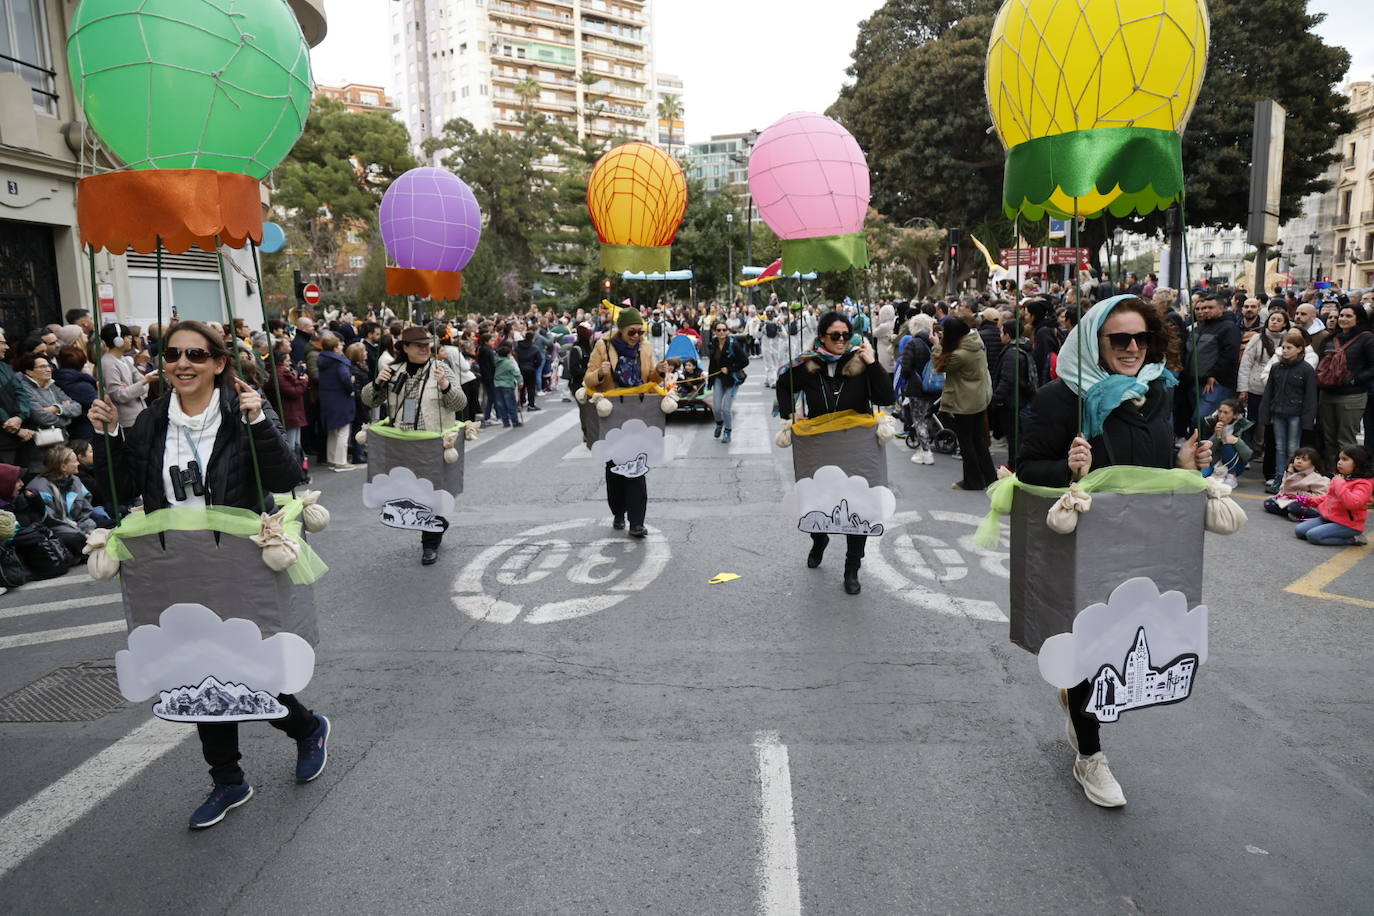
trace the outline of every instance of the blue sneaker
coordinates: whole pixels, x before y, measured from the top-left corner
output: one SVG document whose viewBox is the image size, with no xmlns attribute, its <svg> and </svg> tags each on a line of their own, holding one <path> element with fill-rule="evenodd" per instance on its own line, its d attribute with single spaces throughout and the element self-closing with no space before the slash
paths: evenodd
<svg viewBox="0 0 1374 916">
<path fill-rule="evenodd" d="M 327 762 L 327 742 L 332 728 L 327 717 L 316 714 L 317 728 L 309 737 L 297 741 L 298 753 L 296 768 L 296 782 L 305 783 L 315 780 L 321 773 Z"/>
<path fill-rule="evenodd" d="M 229 811 L 247 802 L 255 794 L 252 786 L 246 783 L 216 785 L 208 797 L 191 816 L 189 823 L 190 829 L 202 829 L 210 827 L 222 821 Z"/>
</svg>

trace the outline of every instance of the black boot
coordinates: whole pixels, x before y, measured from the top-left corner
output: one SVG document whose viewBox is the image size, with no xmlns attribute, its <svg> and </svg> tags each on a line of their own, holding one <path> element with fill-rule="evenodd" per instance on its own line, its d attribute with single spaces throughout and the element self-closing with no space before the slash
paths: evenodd
<svg viewBox="0 0 1374 916">
<path fill-rule="evenodd" d="M 817 568 L 821 563 L 828 542 L 818 539 L 813 539 L 813 545 L 807 557 L 807 567 L 812 569 Z"/>
<path fill-rule="evenodd" d="M 845 592 L 849 595 L 856 595 L 860 593 L 861 589 L 861 585 L 858 578 L 858 572 L 861 561 L 853 558 L 846 558 L 843 583 Z"/>
</svg>

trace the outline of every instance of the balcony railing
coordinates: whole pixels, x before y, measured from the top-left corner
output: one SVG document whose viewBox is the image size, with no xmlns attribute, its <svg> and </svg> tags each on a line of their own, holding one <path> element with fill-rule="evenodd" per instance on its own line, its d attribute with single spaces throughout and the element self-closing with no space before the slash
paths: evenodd
<svg viewBox="0 0 1374 916">
<path fill-rule="evenodd" d="M 1346 169 L 1351 169 L 1355 167 L 1356 160 L 1354 155 L 1344 157 L 1342 165 Z"/>
<path fill-rule="evenodd" d="M 585 31 L 591 31 L 601 33 L 620 40 L 637 42 L 635 43 L 644 44 L 642 30 L 638 28 L 625 28 L 595 21 L 583 19 L 582 26 Z"/>
<path fill-rule="evenodd" d="M 1365 249 L 1356 256 L 1355 260 L 1361 263 L 1366 263 L 1374 261 L 1374 247 L 1370 247 Z"/>
<path fill-rule="evenodd" d="M 1360 222 L 1363 223 L 1367 223 L 1374 222 L 1374 210 L 1361 211 Z"/>
<path fill-rule="evenodd" d="M 492 0 L 488 5 L 488 9 L 494 12 L 539 20 L 554 21 L 571 25 L 573 21 L 571 13 L 556 10 L 548 11 L 540 11 L 531 7 L 518 5 L 497 0 Z"/>
<path fill-rule="evenodd" d="M 1348 255 L 1346 250 L 1340 250 L 1335 253 L 1334 261 L 1335 265 L 1339 266 L 1346 263 Z"/>
<path fill-rule="evenodd" d="M 55 91 L 57 73 L 53 70 L 0 53 L 0 71 L 11 70 L 17 73 L 29 83 L 33 94 L 35 107 L 47 114 L 55 114 L 57 101 L 59 97 Z"/>
<path fill-rule="evenodd" d="M 585 50 L 617 57 L 638 60 L 647 60 L 646 55 L 641 52 L 596 39 L 584 37 L 582 44 Z"/>
<path fill-rule="evenodd" d="M 634 9 L 604 2 L 604 0 L 583 0 L 582 9 L 585 12 L 593 11 L 598 14 L 613 17 L 633 23 L 642 25 L 644 18 L 643 9 Z"/>
<path fill-rule="evenodd" d="M 1349 226 L 1351 223 L 1351 211 L 1344 211 L 1337 214 L 1335 220 L 1335 226 Z"/>
</svg>

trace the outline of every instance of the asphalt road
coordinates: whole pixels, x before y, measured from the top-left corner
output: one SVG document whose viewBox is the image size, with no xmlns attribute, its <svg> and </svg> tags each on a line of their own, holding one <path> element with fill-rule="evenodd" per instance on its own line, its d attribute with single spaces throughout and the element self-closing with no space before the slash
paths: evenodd
<svg viewBox="0 0 1374 916">
<path fill-rule="evenodd" d="M 292 784 L 293 745 L 265 724 L 244 726 L 245 767 L 258 795 L 215 828 L 191 834 L 184 824 L 209 787 L 192 729 L 158 721 L 131 703 L 89 723 L 0 723 L 0 913 L 140 913 L 212 914 L 435 913 L 451 914 L 1356 913 L 1374 908 L 1374 716 L 1365 685 L 1374 639 L 1374 562 L 1367 551 L 1309 547 L 1247 497 L 1251 523 L 1236 537 L 1207 537 L 1205 600 L 1211 610 L 1210 656 L 1188 703 L 1132 712 L 1104 730 L 1104 746 L 1130 805 L 1114 812 L 1090 805 L 1072 779 L 1061 710 L 1030 655 L 1007 641 L 1007 560 L 970 543 L 985 497 L 951 490 L 955 460 L 915 467 L 899 442 L 888 452 L 901 515 L 869 553 L 860 597 L 842 594 L 840 543 L 818 571 L 803 566 L 808 543 L 777 511 L 791 472 L 787 455 L 772 446 L 768 396 L 755 374 L 738 400 L 735 442 L 717 443 L 705 418 L 673 418 L 686 456 L 649 476 L 651 538 L 633 542 L 610 528 L 599 468 L 581 446 L 571 405 L 551 401 L 520 430 L 486 430 L 467 458 L 466 489 L 436 567 L 420 568 L 418 536 L 382 528 L 359 501 L 363 472 L 317 474 L 335 523 L 312 542 L 332 568 L 316 588 L 323 636 L 315 679 L 302 697 L 335 723 L 328 768 L 315 784 Z M 0 596 L 0 697 L 66 664 L 108 661 L 124 641 L 114 586 L 77 576 Z"/>
</svg>

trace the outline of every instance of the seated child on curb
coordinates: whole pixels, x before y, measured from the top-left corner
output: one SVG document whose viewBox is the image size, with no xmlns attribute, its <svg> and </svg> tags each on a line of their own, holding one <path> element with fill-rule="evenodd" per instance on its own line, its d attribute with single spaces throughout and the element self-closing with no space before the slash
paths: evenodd
<svg viewBox="0 0 1374 916">
<path fill-rule="evenodd" d="M 1320 515 L 1314 508 L 1327 491 L 1331 480 L 1322 473 L 1322 458 L 1316 448 L 1302 447 L 1296 451 L 1284 474 L 1278 494 L 1265 500 L 1264 507 L 1267 512 L 1288 517 L 1291 521 L 1299 521 Z"/>
<path fill-rule="evenodd" d="M 1244 473 L 1253 454 L 1251 447 L 1242 436 L 1254 423 L 1244 417 L 1239 402 L 1234 399 L 1225 399 L 1218 407 L 1217 411 L 1204 422 L 1214 430 L 1211 440 L 1215 464 L 1214 473 L 1224 475 L 1225 481 L 1230 486 L 1236 486 L 1236 479 Z"/>
<path fill-rule="evenodd" d="M 1363 545 L 1367 543 L 1364 531 L 1368 515 L 1368 507 L 1374 487 L 1374 461 L 1369 450 L 1362 446 L 1351 445 L 1341 450 L 1337 464 L 1337 474 L 1332 479 L 1328 490 L 1317 506 L 1320 516 L 1299 522 L 1295 530 L 1296 536 L 1318 545 L 1333 546 Z"/>
</svg>

